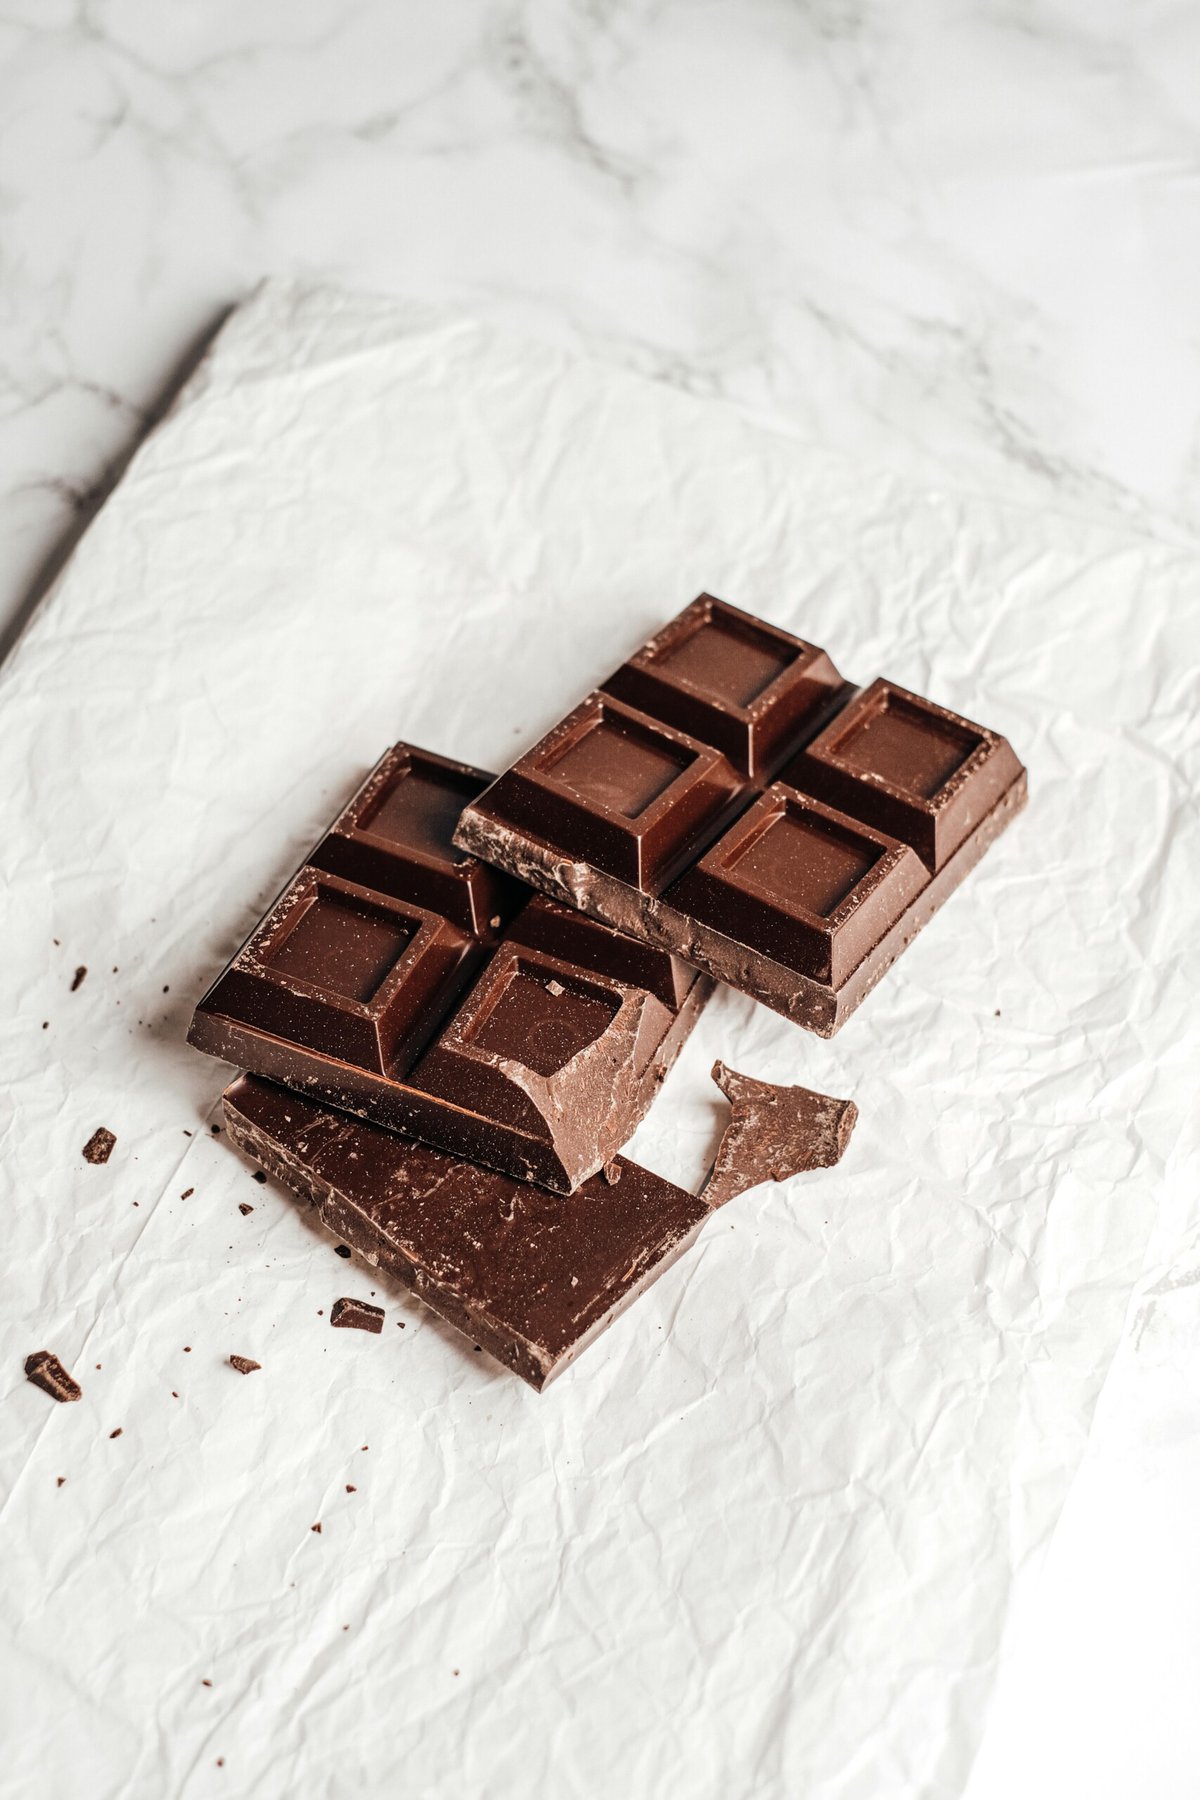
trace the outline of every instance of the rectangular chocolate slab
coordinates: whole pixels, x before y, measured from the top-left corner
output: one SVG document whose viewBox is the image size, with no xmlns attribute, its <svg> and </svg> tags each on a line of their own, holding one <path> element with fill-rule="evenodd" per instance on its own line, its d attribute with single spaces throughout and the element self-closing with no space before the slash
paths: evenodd
<svg viewBox="0 0 1200 1800">
<path fill-rule="evenodd" d="M 711 992 L 711 982 L 681 960 L 565 910 L 455 848 L 450 838 L 465 796 L 480 793 L 489 775 L 400 744 L 386 754 L 198 1006 L 188 1036 L 194 1046 L 342 1108 L 560 1193 L 570 1193 L 614 1156 L 643 1116 Z"/>
<path fill-rule="evenodd" d="M 630 936 L 669 952 L 826 1037 L 836 1031 L 1025 803 L 1027 775 L 1004 738 L 886 680 L 858 691 L 842 679 L 825 651 L 703 594 L 465 809 L 454 837 L 459 847 Z"/>
<path fill-rule="evenodd" d="M 634 1163 L 618 1158 L 606 1175 L 596 1175 L 569 1197 L 555 1197 L 529 1185 L 328 1109 L 252 1076 L 241 1076 L 222 1098 L 227 1129 L 234 1142 L 285 1185 L 317 1207 L 323 1224 L 342 1241 L 410 1288 L 452 1325 L 540 1391 L 688 1248 L 711 1213 L 707 1204 Z"/>
</svg>

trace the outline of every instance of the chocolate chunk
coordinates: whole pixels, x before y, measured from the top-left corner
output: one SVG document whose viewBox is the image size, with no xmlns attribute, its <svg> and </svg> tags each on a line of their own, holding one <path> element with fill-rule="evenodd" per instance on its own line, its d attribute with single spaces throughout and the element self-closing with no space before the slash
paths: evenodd
<svg viewBox="0 0 1200 1800">
<path fill-rule="evenodd" d="M 188 1035 L 191 1043 L 323 1101 L 511 1174 L 568 1194 L 612 1158 L 643 1117 L 711 992 L 711 983 L 667 951 L 632 941 L 496 877 L 451 844 L 457 811 L 489 778 L 401 744 L 389 753 L 198 1007 Z M 498 946 L 490 920 L 511 920 Z M 506 911 L 490 910 L 500 894 Z"/>
<path fill-rule="evenodd" d="M 237 1354 L 231 1354 L 228 1359 L 231 1366 L 243 1375 L 260 1370 L 262 1365 L 256 1361 Z"/>
<path fill-rule="evenodd" d="M 102 1127 L 96 1129 L 84 1147 L 82 1153 L 85 1160 L 94 1165 L 105 1164 L 109 1159 L 117 1141 L 115 1134 L 106 1128 Z"/>
<path fill-rule="evenodd" d="M 244 1217 L 252 1214 L 254 1210 L 253 1206 L 243 1201 L 239 1206 L 238 1210 Z"/>
<path fill-rule="evenodd" d="M 267 1178 L 264 1172 L 260 1171 L 256 1171 L 254 1174 L 255 1181 L 261 1184 L 265 1184 Z"/>
<path fill-rule="evenodd" d="M 85 965 L 81 965 L 76 968 L 70 989 L 71 993 L 77 991 L 82 984 L 88 974 L 88 970 Z"/>
<path fill-rule="evenodd" d="M 712 1068 L 712 1077 L 731 1102 L 732 1116 L 722 1137 L 712 1172 L 699 1197 L 715 1209 L 739 1194 L 766 1181 L 782 1181 L 796 1173 L 836 1164 L 844 1153 L 857 1119 L 857 1105 L 796 1086 L 779 1086 L 737 1073 L 718 1060 Z"/>
<path fill-rule="evenodd" d="M 382 1333 L 385 1309 L 357 1299 L 344 1297 L 335 1301 L 330 1314 L 330 1325 L 336 1328 L 361 1330 L 376 1334 Z"/>
<path fill-rule="evenodd" d="M 836 1031 L 1026 802 L 1026 774 L 1004 738 L 884 680 L 856 694 L 821 650 L 705 594 L 646 645 L 462 812 L 455 843 L 585 913 L 685 961 L 827 1037 Z"/>
<path fill-rule="evenodd" d="M 27 1356 L 24 1367 L 26 1378 L 56 1401 L 63 1402 L 78 1401 L 83 1393 L 81 1387 L 67 1371 L 57 1356 L 45 1349 Z"/>
<path fill-rule="evenodd" d="M 706 1204 L 623 1158 L 617 1186 L 595 1175 L 571 1196 L 556 1196 L 366 1123 L 345 1117 L 253 1077 L 242 1076 L 225 1094 L 225 1115 L 231 1137 L 288 1187 L 316 1203 L 325 1226 L 352 1242 L 363 1255 L 407 1285 L 466 1336 L 539 1388 L 555 1376 L 692 1243 L 710 1212 Z"/>
<path fill-rule="evenodd" d="M 348 1259 L 352 1256 L 352 1250 L 349 1245 L 339 1244 L 336 1248 L 336 1253 L 341 1257 Z"/>
</svg>

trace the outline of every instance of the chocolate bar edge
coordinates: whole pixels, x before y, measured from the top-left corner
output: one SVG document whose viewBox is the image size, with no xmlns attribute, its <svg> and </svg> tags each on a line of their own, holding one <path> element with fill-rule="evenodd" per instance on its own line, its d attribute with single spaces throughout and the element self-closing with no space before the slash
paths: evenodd
<svg viewBox="0 0 1200 1800">
<path fill-rule="evenodd" d="M 712 977 L 752 995 L 773 1010 L 824 1037 L 832 1037 L 1023 808 L 1028 796 L 1027 772 L 1024 767 L 986 815 L 839 987 L 827 986 L 797 972 L 615 878 L 569 858 L 526 831 L 516 829 L 475 801 L 463 811 L 454 839 L 459 847 L 588 915 L 675 954 Z"/>
</svg>

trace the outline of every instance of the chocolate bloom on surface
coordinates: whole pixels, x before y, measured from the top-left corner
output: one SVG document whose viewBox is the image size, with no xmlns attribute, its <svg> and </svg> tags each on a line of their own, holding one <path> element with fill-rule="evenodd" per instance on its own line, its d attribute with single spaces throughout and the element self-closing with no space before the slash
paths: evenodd
<svg viewBox="0 0 1200 1800">
<path fill-rule="evenodd" d="M 732 1104 L 732 1115 L 721 1140 L 712 1172 L 700 1196 L 712 1209 L 767 1181 L 782 1181 L 795 1174 L 840 1162 L 859 1115 L 854 1101 L 836 1099 L 799 1086 L 778 1086 L 732 1071 L 720 1060 L 713 1064 L 712 1077 Z"/>
</svg>

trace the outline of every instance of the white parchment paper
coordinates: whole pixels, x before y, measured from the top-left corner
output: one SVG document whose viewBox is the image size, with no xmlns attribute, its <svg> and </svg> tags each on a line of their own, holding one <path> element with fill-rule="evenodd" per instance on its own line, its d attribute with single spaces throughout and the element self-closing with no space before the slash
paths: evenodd
<svg viewBox="0 0 1200 1800">
<path fill-rule="evenodd" d="M 269 286 L 233 316 L 167 421 L 146 443 L 0 677 L 0 782 L 4 827 L 4 1183 L 0 1792 L 6 1796 L 417 1795 L 885 1800 L 959 1794 L 982 1732 L 1014 1589 L 1039 1560 L 1071 1480 L 1157 1212 L 1195 1194 L 1196 941 L 1197 565 L 1185 552 L 998 505 L 921 492 L 791 442 L 717 404 L 456 318 L 322 290 Z M 499 767 L 703 586 L 816 640 L 857 680 L 885 673 L 1007 733 L 1030 768 L 1032 805 L 836 1040 L 824 1044 L 732 993 L 718 994 L 632 1149 L 653 1168 L 694 1185 L 720 1129 L 711 1060 L 856 1098 L 862 1121 L 842 1166 L 745 1196 L 712 1221 L 697 1247 L 546 1395 L 536 1396 L 363 1266 L 341 1260 L 282 1191 L 258 1185 L 209 1121 L 228 1071 L 183 1044 L 193 1002 L 380 749 L 397 737 Z M 81 1404 L 56 1408 L 21 1377 L 25 1353 L 58 1352 L 86 1389 Z M 378 1296 L 388 1308 L 383 1339 L 328 1330 L 328 1307 L 340 1293 Z M 101 1123 L 118 1135 L 107 1166 L 86 1166 L 80 1147 Z M 261 1374 L 231 1372 L 230 1351 L 259 1359 Z"/>
</svg>

